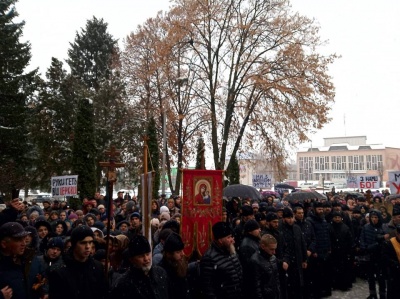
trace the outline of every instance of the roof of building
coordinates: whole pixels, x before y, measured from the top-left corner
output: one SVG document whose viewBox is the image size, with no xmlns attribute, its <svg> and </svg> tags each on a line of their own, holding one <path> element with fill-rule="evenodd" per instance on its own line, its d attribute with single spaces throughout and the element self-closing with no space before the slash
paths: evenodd
<svg viewBox="0 0 400 299">
<path fill-rule="evenodd" d="M 360 145 L 351 145 L 344 143 L 342 144 L 334 144 L 329 146 L 325 146 L 308 148 L 303 148 L 298 151 L 299 152 L 319 152 L 338 151 L 346 151 L 371 150 L 380 150 L 385 149 L 385 146 L 381 144 Z"/>
</svg>

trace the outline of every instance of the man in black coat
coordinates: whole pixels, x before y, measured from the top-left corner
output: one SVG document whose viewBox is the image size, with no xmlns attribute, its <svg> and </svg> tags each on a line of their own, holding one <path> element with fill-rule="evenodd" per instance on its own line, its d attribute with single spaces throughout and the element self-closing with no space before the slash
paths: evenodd
<svg viewBox="0 0 400 299">
<path fill-rule="evenodd" d="M 172 232 L 166 239 L 164 243 L 163 250 L 163 255 L 162 259 L 158 265 L 166 271 L 168 278 L 169 294 L 169 298 L 180 299 L 190 299 L 190 290 L 188 281 L 187 277 L 188 271 L 188 263 L 183 251 L 184 247 L 184 244 L 181 237 L 176 233 Z"/>
<path fill-rule="evenodd" d="M 303 269 L 307 269 L 307 250 L 306 243 L 302 234 L 300 227 L 294 224 L 294 215 L 291 209 L 286 206 L 283 211 L 283 219 L 282 230 L 285 246 L 283 261 L 288 265 L 287 272 L 287 283 L 286 287 L 288 299 L 292 299 L 296 298 L 301 299 L 303 298 L 304 279 Z M 281 290 L 284 291 L 284 288 L 281 284 Z"/>
<path fill-rule="evenodd" d="M 142 299 L 169 299 L 168 280 L 166 271 L 160 267 L 152 264 L 151 248 L 147 239 L 144 236 L 138 235 L 131 240 L 130 240 L 126 254 L 130 264 L 130 268 L 117 280 L 110 293 L 110 299 L 125 299 L 129 298 Z"/>
<path fill-rule="evenodd" d="M 277 260 L 275 256 L 275 252 L 277 247 L 277 240 L 271 235 L 265 234 L 261 237 L 260 246 L 260 250 L 254 253 L 251 258 L 249 264 L 249 279 L 250 283 L 249 288 L 250 289 L 249 298 L 266 299 L 280 299 L 280 286 L 278 266 Z"/>
<path fill-rule="evenodd" d="M 311 223 L 315 234 L 315 251 L 311 254 L 308 265 L 310 274 L 310 279 L 313 286 L 311 291 L 314 298 L 319 298 L 331 296 L 332 292 L 331 281 L 332 272 L 331 257 L 330 228 L 329 225 L 325 219 L 324 212 L 324 208 L 322 202 L 315 201 L 313 204 L 313 208 L 306 220 Z"/>
<path fill-rule="evenodd" d="M 204 298 L 225 299 L 225 298 L 236 299 L 242 299 L 242 285 L 243 277 L 241 264 L 236 254 L 234 245 L 233 232 L 229 224 L 222 222 L 218 222 L 214 224 L 212 228 L 214 239 L 210 247 L 203 256 L 200 262 L 200 273 L 202 290 Z"/>
<path fill-rule="evenodd" d="M 334 211 L 331 216 L 333 216 L 330 231 L 330 237 L 331 241 L 332 251 L 331 258 L 332 256 L 333 280 L 333 288 L 345 291 L 349 290 L 352 286 L 353 277 L 352 273 L 352 260 L 351 256 L 353 245 L 353 239 L 352 234 L 349 227 L 343 222 L 342 214 L 338 211 Z"/>
<path fill-rule="evenodd" d="M 99 262 L 93 259 L 90 255 L 94 240 L 94 235 L 92 230 L 87 226 L 78 226 L 71 232 L 71 247 L 69 252 L 64 258 L 64 263 L 57 268 L 53 269 L 49 274 L 49 298 L 66 299 L 99 299 L 106 298 L 107 294 L 107 286 L 105 278 L 103 265 Z"/>
<path fill-rule="evenodd" d="M 395 237 L 391 238 L 383 244 L 382 257 L 384 264 L 388 270 L 387 274 L 388 278 L 387 283 L 387 299 L 394 299 L 399 297 L 400 291 L 400 224 L 396 226 Z"/>
</svg>

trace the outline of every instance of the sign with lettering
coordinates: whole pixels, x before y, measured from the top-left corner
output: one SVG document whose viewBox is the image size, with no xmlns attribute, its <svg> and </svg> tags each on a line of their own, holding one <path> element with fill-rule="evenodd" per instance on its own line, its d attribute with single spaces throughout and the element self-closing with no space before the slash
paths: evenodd
<svg viewBox="0 0 400 299">
<path fill-rule="evenodd" d="M 357 177 L 353 176 L 348 176 L 347 179 L 347 188 L 357 188 L 358 184 L 357 186 Z"/>
<path fill-rule="evenodd" d="M 400 171 L 388 171 L 389 179 L 390 193 L 393 194 L 400 194 Z"/>
<path fill-rule="evenodd" d="M 379 176 L 357 176 L 357 187 L 361 189 L 375 189 L 379 188 L 380 185 Z"/>
<path fill-rule="evenodd" d="M 63 176 L 53 177 L 51 179 L 51 191 L 52 197 L 56 197 L 73 196 L 78 194 L 77 186 L 78 180 L 78 175 L 71 175 L 67 176 Z"/>
<path fill-rule="evenodd" d="M 256 189 L 265 188 L 271 188 L 272 186 L 272 175 L 268 174 L 253 174 L 252 183 L 253 187 L 258 188 Z"/>
</svg>

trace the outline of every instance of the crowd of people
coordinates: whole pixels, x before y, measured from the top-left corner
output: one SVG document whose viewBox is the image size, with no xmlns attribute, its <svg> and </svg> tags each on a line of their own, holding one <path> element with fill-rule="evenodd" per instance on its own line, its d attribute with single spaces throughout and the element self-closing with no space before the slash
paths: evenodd
<svg viewBox="0 0 400 299">
<path fill-rule="evenodd" d="M 331 192 L 323 199 L 287 200 L 287 192 L 280 198 L 271 194 L 259 200 L 242 199 L 234 197 L 224 201 L 221 221 L 212 225 L 212 243 L 202 256 L 196 254 L 186 257 L 183 250 L 185 245 L 180 234 L 182 199 L 177 195 L 167 199 L 164 194 L 151 202 L 151 239 L 144 237 L 140 206 L 136 199 L 120 193 L 112 203 L 111 215 L 107 215 L 107 200 L 97 192 L 92 199 L 85 198 L 80 209 L 71 209 L 66 202 L 55 200 L 44 200 L 42 207 L 33 202 L 31 206 L 17 198 L 7 203 L 7 207 L 0 212 L 0 299 L 21 298 L 74 298 L 78 299 L 103 298 L 181 298 L 185 299 L 210 298 L 231 298 L 306 299 L 330 297 L 333 290 L 349 291 L 357 277 L 367 281 L 370 293 L 369 299 L 395 298 L 400 291 L 400 199 L 385 200 L 385 195 L 355 197 L 349 194 Z"/>
</svg>

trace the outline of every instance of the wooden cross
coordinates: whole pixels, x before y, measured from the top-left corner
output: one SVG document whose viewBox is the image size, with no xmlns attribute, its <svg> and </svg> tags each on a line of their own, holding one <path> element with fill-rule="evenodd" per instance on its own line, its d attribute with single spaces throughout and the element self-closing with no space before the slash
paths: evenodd
<svg viewBox="0 0 400 299">
<path fill-rule="evenodd" d="M 106 247 L 106 251 L 105 274 L 107 278 L 108 272 L 109 243 L 110 239 L 111 217 L 112 211 L 111 207 L 113 190 L 113 183 L 116 182 L 117 178 L 115 169 L 119 167 L 124 167 L 125 163 L 116 162 L 116 158 L 120 155 L 120 151 L 116 150 L 115 146 L 111 146 L 110 150 L 105 152 L 105 155 L 108 156 L 109 160 L 108 162 L 98 162 L 101 167 L 108 167 L 107 176 L 107 229 L 106 236 L 107 234 Z"/>
<path fill-rule="evenodd" d="M 109 161 L 107 162 L 98 162 L 101 167 L 108 167 L 107 176 L 108 181 L 112 183 L 116 182 L 116 173 L 115 169 L 119 167 L 124 167 L 126 163 L 122 163 L 116 162 L 116 158 L 121 155 L 120 154 L 120 150 L 116 150 L 115 146 L 111 146 L 111 149 L 105 152 L 105 155 L 109 157 Z"/>
</svg>

